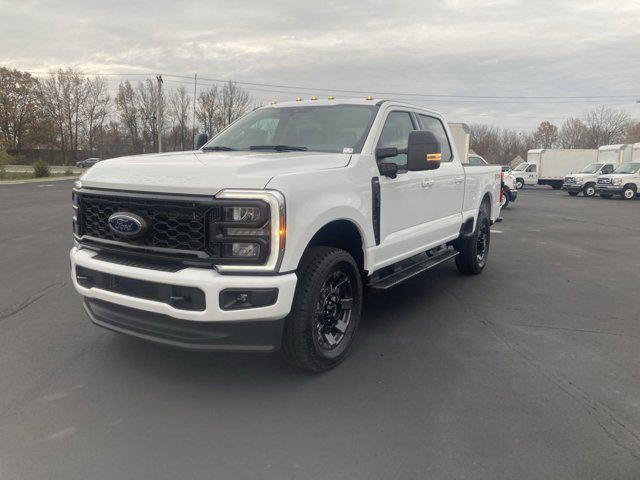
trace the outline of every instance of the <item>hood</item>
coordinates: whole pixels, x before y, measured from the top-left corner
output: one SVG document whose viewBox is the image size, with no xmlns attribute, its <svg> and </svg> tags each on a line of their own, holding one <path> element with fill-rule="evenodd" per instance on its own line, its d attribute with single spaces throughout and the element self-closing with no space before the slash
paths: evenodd
<svg viewBox="0 0 640 480">
<path fill-rule="evenodd" d="M 599 176 L 595 173 L 576 173 L 574 174 L 567 174 L 566 177 L 581 178 L 581 179 L 588 178 L 593 178 Z"/>
<path fill-rule="evenodd" d="M 336 153 L 299 152 L 211 152 L 194 151 L 130 156 L 100 161 L 80 178 L 84 187 L 139 191 L 214 195 L 221 190 L 230 188 L 253 189 L 264 188 L 271 178 L 278 175 L 346 167 L 350 160 L 351 155 Z"/>
</svg>

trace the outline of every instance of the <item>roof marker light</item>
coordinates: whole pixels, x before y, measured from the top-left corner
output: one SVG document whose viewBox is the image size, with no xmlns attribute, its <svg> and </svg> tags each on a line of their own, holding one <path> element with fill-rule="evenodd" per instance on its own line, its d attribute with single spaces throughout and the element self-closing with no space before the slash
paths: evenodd
<svg viewBox="0 0 640 480">
<path fill-rule="evenodd" d="M 332 95 L 328 96 L 328 100 L 334 100 L 334 96 L 330 96 Z"/>
<path fill-rule="evenodd" d="M 370 95 L 366 97 L 366 100 L 370 101 L 373 100 L 373 97 Z"/>
<path fill-rule="evenodd" d="M 296 97 L 295 101 L 297 102 L 302 101 L 302 98 L 298 96 L 299 97 Z"/>
<path fill-rule="evenodd" d="M 313 96 L 312 95 L 311 100 L 318 100 L 318 97 L 317 96 Z"/>
<path fill-rule="evenodd" d="M 269 103 L 273 106 L 274 104 L 275 106 L 277 102 L 274 100 L 273 100 Z"/>
</svg>

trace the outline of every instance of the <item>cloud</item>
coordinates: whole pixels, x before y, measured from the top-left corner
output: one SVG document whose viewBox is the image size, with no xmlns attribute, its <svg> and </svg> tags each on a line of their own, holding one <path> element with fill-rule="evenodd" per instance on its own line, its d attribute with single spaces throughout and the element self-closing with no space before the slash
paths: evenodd
<svg viewBox="0 0 640 480">
<path fill-rule="evenodd" d="M 1 65 L 39 71 L 65 65 L 93 72 L 158 72 L 190 76 L 197 71 L 201 78 L 230 78 L 249 82 L 368 91 L 491 96 L 546 96 L 639 95 L 640 30 L 636 28 L 640 15 L 638 1 L 538 1 L 520 0 L 376 1 L 331 0 L 314 4 L 302 1 L 246 1 L 242 2 L 157 0 L 149 3 L 118 0 L 92 1 L 0 0 Z M 583 102 L 548 99 L 546 103 L 521 100 L 428 99 L 417 97 L 410 100 L 450 114 L 455 121 L 490 122 L 517 128 L 528 128 L 547 117 L 557 122 L 601 104 L 604 100 Z M 291 99 L 299 92 L 307 95 L 311 90 L 253 87 L 252 94 L 260 99 Z M 640 105 L 633 99 L 607 101 L 611 107 L 623 107 L 640 117 Z"/>
</svg>

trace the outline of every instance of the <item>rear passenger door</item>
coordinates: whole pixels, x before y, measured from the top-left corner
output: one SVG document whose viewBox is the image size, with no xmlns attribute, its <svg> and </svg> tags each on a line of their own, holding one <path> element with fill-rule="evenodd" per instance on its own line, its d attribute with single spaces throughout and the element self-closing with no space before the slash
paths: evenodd
<svg viewBox="0 0 640 480">
<path fill-rule="evenodd" d="M 433 133 L 439 141 L 441 145 L 442 160 L 439 168 L 427 172 L 432 192 L 431 197 L 437 204 L 437 214 L 431 219 L 434 223 L 433 227 L 438 238 L 446 238 L 459 233 L 464 196 L 465 180 L 464 169 L 459 159 L 454 158 L 454 150 L 443 123 L 439 118 L 420 113 L 418 117 L 421 129 Z"/>
</svg>

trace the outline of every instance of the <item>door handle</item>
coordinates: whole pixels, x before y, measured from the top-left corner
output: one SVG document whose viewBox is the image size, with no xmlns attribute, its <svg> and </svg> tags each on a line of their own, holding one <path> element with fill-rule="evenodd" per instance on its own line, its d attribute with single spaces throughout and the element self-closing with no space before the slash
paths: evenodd
<svg viewBox="0 0 640 480">
<path fill-rule="evenodd" d="M 431 187 L 434 183 L 434 180 L 428 179 L 423 179 L 422 182 L 422 188 L 427 189 Z"/>
<path fill-rule="evenodd" d="M 464 177 L 455 177 L 454 182 L 457 185 L 462 184 L 464 181 Z"/>
</svg>

